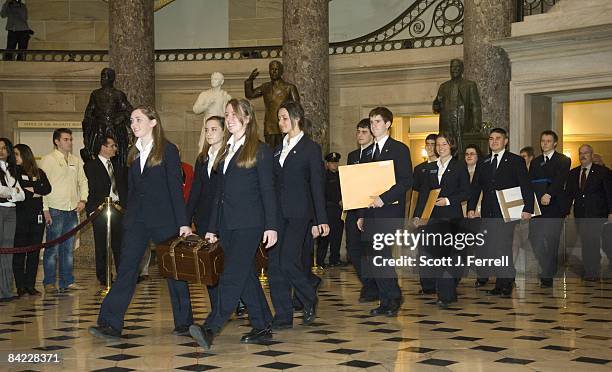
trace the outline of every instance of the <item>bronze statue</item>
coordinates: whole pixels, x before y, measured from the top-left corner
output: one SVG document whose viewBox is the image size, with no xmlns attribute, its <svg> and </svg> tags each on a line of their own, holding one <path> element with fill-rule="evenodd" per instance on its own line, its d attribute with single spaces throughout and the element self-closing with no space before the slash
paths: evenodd
<svg viewBox="0 0 612 372">
<path fill-rule="evenodd" d="M 120 165 L 126 165 L 128 147 L 132 142 L 133 135 L 130 129 L 130 116 L 132 108 L 124 92 L 114 88 L 115 72 L 112 68 L 104 68 L 101 72 L 101 88 L 95 90 L 91 93 L 82 124 L 84 140 L 84 149 L 80 151 L 84 161 L 94 158 L 97 155 L 106 135 L 111 135 L 116 141 L 118 148 L 117 157 Z"/>
<path fill-rule="evenodd" d="M 464 65 L 460 59 L 452 59 L 450 66 L 451 80 L 444 82 L 440 87 L 433 103 L 433 112 L 439 115 L 439 131 L 448 133 L 457 140 L 457 153 L 461 154 L 464 149 L 463 138 L 465 133 L 478 133 L 481 131 L 482 121 L 481 102 L 477 86 L 475 82 L 463 78 Z"/>
<path fill-rule="evenodd" d="M 270 62 L 269 67 L 269 72 L 271 81 L 267 82 L 256 88 L 253 88 L 253 82 L 259 73 L 257 69 L 253 70 L 248 79 L 244 81 L 245 95 L 249 100 L 263 96 L 265 107 L 264 134 L 266 143 L 273 148 L 282 142 L 282 135 L 278 126 L 277 111 L 280 105 L 287 100 L 291 100 L 296 102 L 300 101 L 299 94 L 296 86 L 283 80 L 282 78 L 283 70 L 283 66 L 281 62 L 275 60 Z"/>
</svg>

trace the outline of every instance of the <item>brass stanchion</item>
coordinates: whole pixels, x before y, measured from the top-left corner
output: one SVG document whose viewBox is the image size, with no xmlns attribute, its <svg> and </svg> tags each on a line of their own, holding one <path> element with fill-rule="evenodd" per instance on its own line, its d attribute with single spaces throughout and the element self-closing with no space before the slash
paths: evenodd
<svg viewBox="0 0 612 372">
<path fill-rule="evenodd" d="M 310 271 L 314 274 L 323 274 L 325 273 L 325 269 L 317 263 L 317 253 L 318 245 L 315 240 L 314 242 L 313 259 L 313 265 Z"/>
<path fill-rule="evenodd" d="M 112 255 L 111 242 L 111 222 L 112 210 L 111 210 L 113 202 L 111 197 L 106 197 L 104 203 L 106 210 L 106 228 L 107 226 L 106 235 L 106 288 L 100 290 L 98 294 L 104 297 L 109 293 L 111 286 L 111 277 L 112 273 L 111 266 Z"/>
<path fill-rule="evenodd" d="M 262 286 L 264 286 L 268 285 L 268 277 L 267 277 L 265 269 L 262 267 L 259 275 L 258 278 Z"/>
</svg>

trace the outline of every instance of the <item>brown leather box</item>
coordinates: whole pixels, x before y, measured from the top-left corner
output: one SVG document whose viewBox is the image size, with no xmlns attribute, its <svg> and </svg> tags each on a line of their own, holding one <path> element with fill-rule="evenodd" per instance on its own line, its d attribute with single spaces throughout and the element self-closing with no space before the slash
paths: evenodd
<svg viewBox="0 0 612 372">
<path fill-rule="evenodd" d="M 178 237 L 157 245 L 157 259 L 160 273 L 163 277 L 186 281 L 193 284 L 204 284 L 210 286 L 216 285 L 223 270 L 223 266 L 224 258 L 223 251 L 219 242 L 211 243 L 203 239 L 197 235 L 191 235 L 187 237 Z"/>
</svg>

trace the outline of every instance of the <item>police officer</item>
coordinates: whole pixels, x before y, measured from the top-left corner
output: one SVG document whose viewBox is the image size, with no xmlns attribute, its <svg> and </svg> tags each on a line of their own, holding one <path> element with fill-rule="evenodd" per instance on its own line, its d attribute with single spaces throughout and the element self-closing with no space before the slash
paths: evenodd
<svg viewBox="0 0 612 372">
<path fill-rule="evenodd" d="M 329 257 L 329 266 L 339 266 L 343 264 L 340 260 L 340 249 L 344 227 L 344 223 L 341 218 L 342 214 L 342 208 L 340 184 L 338 167 L 341 156 L 338 152 L 332 152 L 326 155 L 325 160 L 326 173 L 325 180 L 325 188 L 326 210 L 328 217 L 330 229 L 329 236 L 320 238 L 317 254 L 317 264 L 323 265 L 329 247 L 330 254 Z"/>
</svg>

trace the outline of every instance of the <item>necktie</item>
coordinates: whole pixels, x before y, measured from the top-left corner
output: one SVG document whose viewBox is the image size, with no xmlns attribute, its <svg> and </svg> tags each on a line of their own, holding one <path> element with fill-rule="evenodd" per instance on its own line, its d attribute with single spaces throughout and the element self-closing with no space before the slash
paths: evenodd
<svg viewBox="0 0 612 372">
<path fill-rule="evenodd" d="M 491 163 L 493 167 L 493 173 L 495 173 L 497 169 L 498 165 L 498 154 L 494 154 L 493 161 L 492 159 Z"/>
<path fill-rule="evenodd" d="M 111 181 L 111 190 L 112 194 L 117 195 L 116 182 L 115 183 L 114 171 L 112 163 L 109 158 L 109 160 L 107 160 L 107 166 L 109 177 Z"/>
<path fill-rule="evenodd" d="M 373 154 L 372 160 L 375 161 L 377 161 L 380 155 L 380 150 L 377 142 L 375 145 L 375 150 Z"/>
<path fill-rule="evenodd" d="M 545 155 L 544 158 L 544 164 L 546 165 L 548 162 L 549 161 L 548 156 Z"/>
<path fill-rule="evenodd" d="M 582 168 L 582 170 L 580 178 L 580 188 L 582 192 L 583 190 L 584 192 L 586 183 L 587 177 L 587 168 Z"/>
</svg>

